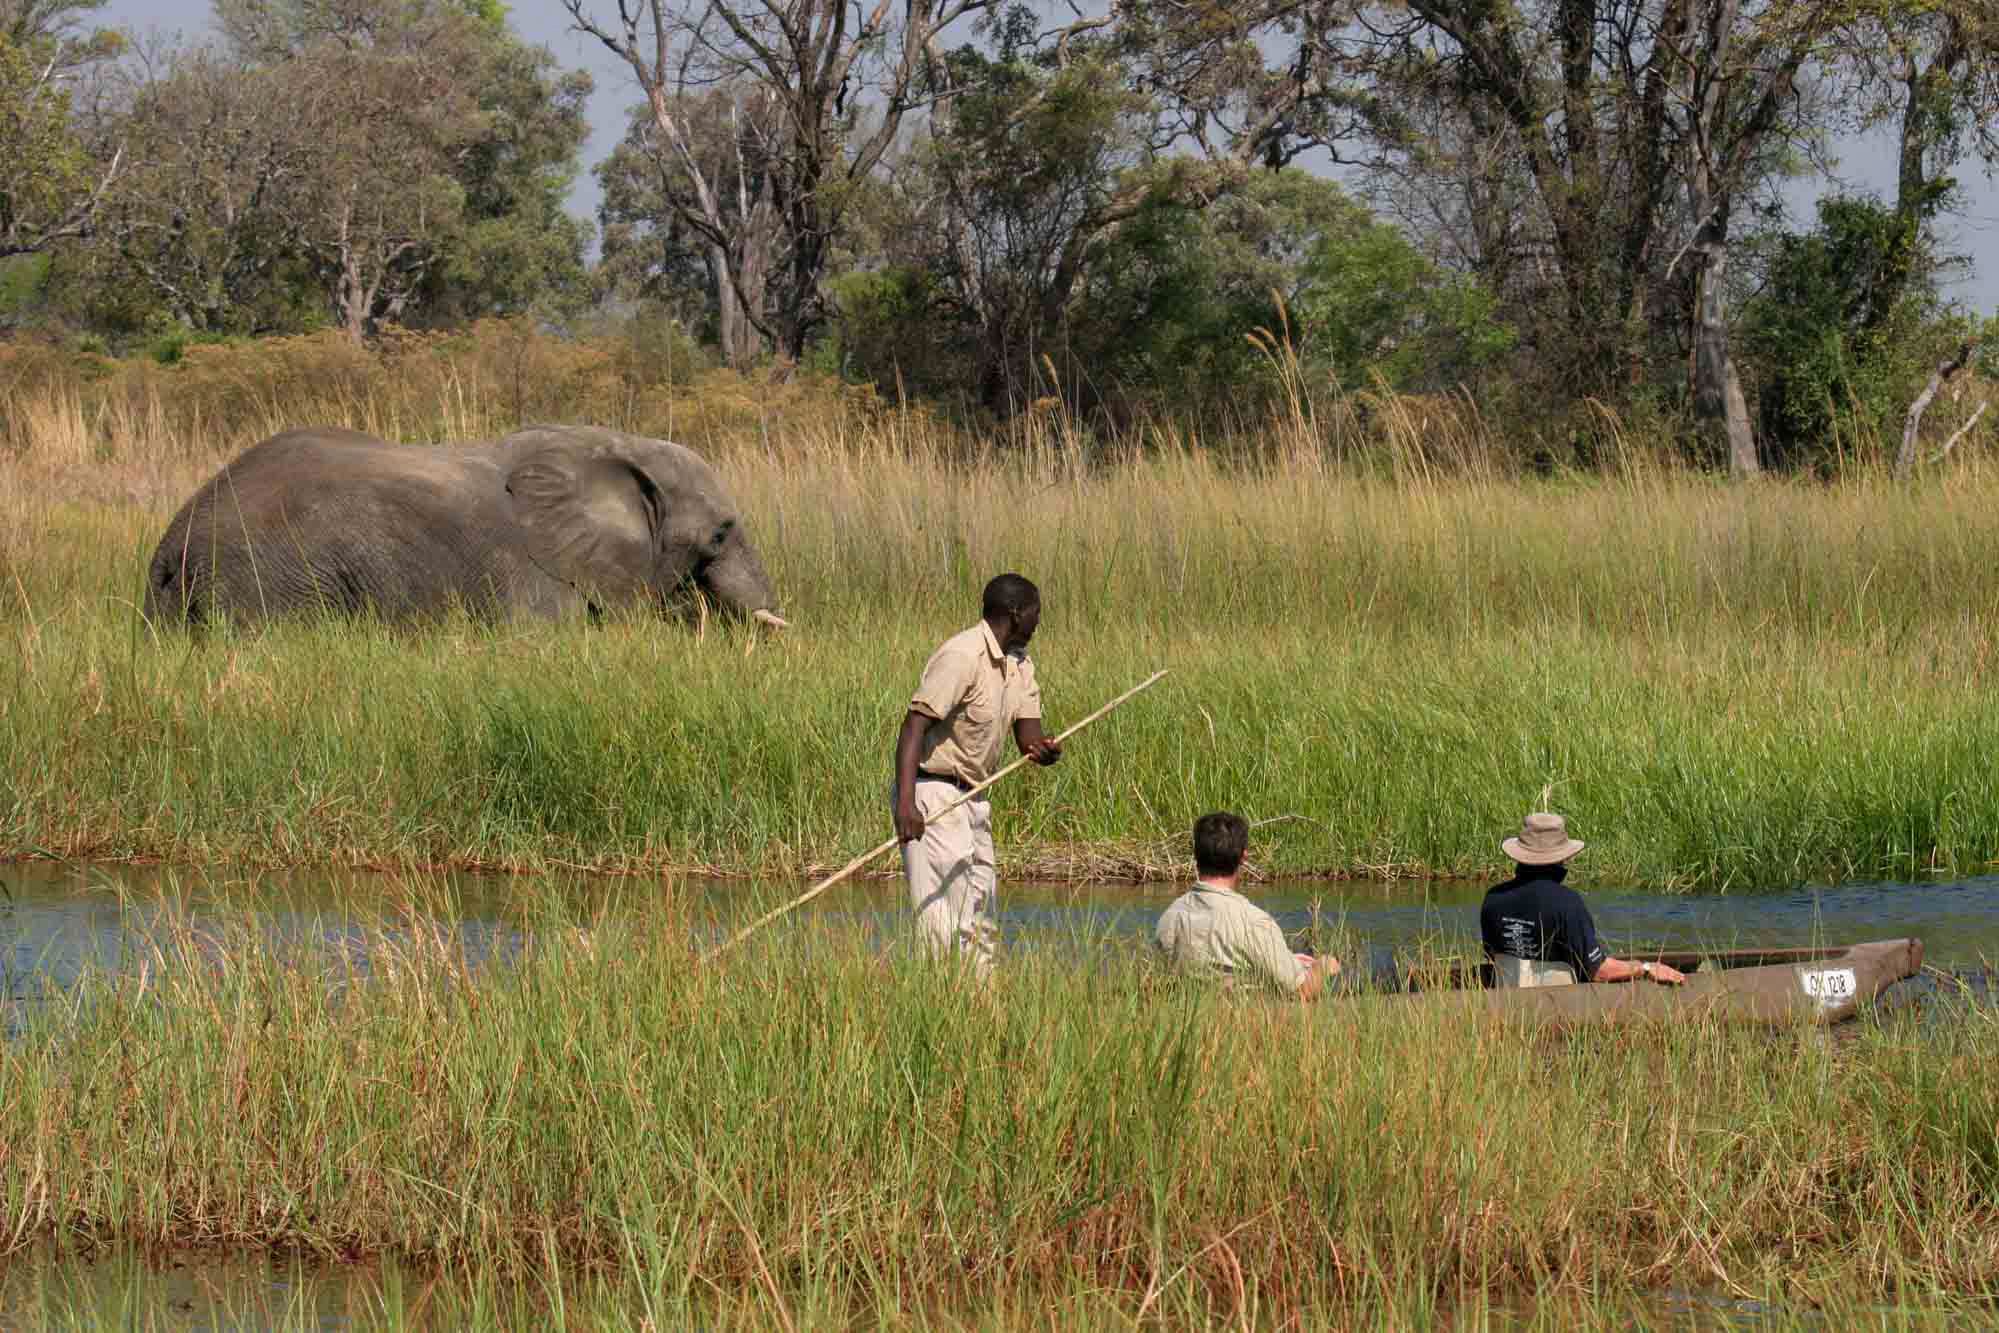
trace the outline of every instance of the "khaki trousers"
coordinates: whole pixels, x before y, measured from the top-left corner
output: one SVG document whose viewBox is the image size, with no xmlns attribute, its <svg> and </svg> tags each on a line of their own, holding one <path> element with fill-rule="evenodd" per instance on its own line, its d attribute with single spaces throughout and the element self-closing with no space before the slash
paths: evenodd
<svg viewBox="0 0 1999 1333">
<path fill-rule="evenodd" d="M 961 796 L 954 784 L 918 777 L 913 795 L 917 811 L 925 819 L 925 832 L 919 840 L 902 844 L 905 878 L 920 940 L 932 958 L 941 959 L 957 954 L 983 978 L 994 965 L 998 936 L 995 914 L 996 874 L 988 801 L 978 797 L 944 813 L 936 813 Z"/>
</svg>

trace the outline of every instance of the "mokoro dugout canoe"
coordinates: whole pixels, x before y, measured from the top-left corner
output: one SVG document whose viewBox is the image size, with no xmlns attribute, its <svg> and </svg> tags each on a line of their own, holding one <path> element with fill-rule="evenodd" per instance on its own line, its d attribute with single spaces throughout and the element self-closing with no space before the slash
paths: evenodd
<svg viewBox="0 0 1999 1333">
<path fill-rule="evenodd" d="M 1384 996 L 1384 1001 L 1462 1006 L 1554 1025 L 1710 1019 L 1778 1024 L 1833 1024 L 1848 1018 L 1886 988 L 1920 970 L 1924 951 L 1920 939 L 1907 938 L 1828 947 L 1707 952 L 1641 952 L 1635 959 L 1665 962 L 1689 975 L 1681 986 L 1642 981 L 1519 988 L 1449 988 Z"/>
</svg>

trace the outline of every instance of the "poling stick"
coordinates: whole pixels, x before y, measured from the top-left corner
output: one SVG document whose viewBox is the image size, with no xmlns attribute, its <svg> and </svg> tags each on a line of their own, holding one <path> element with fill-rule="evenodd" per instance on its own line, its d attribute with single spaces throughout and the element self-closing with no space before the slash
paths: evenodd
<svg viewBox="0 0 1999 1333">
<path fill-rule="evenodd" d="M 710 957 L 716 957 L 732 948 L 750 934 L 771 921 L 797 908 L 848 877 L 870 861 L 899 845 L 899 837 L 893 837 L 855 858 L 834 874 L 818 883 L 791 901 L 769 912 L 740 931 L 713 951 Z M 1169 672 L 1161 669 L 1052 738 L 1058 745 L 1154 684 Z M 1023 755 L 936 812 L 940 816 L 975 798 L 978 794 L 1030 761 L 1030 756 Z"/>
</svg>

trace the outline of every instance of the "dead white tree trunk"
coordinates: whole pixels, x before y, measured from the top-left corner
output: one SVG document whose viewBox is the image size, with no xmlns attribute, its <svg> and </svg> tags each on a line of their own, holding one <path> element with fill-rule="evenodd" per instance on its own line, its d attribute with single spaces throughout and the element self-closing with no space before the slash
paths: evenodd
<svg viewBox="0 0 1999 1333">
<path fill-rule="evenodd" d="M 1722 294 L 1727 244 L 1717 227 L 1704 243 L 1695 247 L 1701 254 L 1693 354 L 1694 404 L 1697 417 L 1721 433 L 1726 442 L 1732 476 L 1757 476 L 1762 469 L 1740 379 L 1732 354 Z"/>
<path fill-rule="evenodd" d="M 1912 469 L 1916 460 L 1918 431 L 1922 417 L 1942 386 L 1968 363 L 1977 345 L 1976 338 L 1964 342 L 1954 354 L 1938 366 L 1924 389 L 1912 403 L 1906 416 L 1902 442 L 1896 459 L 1895 476 L 1899 479 L 1906 477 Z"/>
<path fill-rule="evenodd" d="M 1693 150 L 1688 182 L 1689 204 L 1698 221 L 1691 249 L 1696 257 L 1696 290 L 1693 325 L 1692 384 L 1695 416 L 1708 430 L 1720 432 L 1726 444 L 1732 475 L 1739 477 L 1759 475 L 1761 464 L 1731 348 L 1724 298 L 1724 283 L 1729 244 L 1728 224 L 1736 173 L 1730 169 L 1729 158 L 1740 154 L 1740 144 L 1724 145 L 1716 142 L 1728 133 L 1727 116 L 1730 86 L 1741 74 L 1732 67 L 1740 0 L 1719 0 L 1708 13 L 1704 34 L 1704 61 L 1695 65 L 1688 110 Z"/>
</svg>

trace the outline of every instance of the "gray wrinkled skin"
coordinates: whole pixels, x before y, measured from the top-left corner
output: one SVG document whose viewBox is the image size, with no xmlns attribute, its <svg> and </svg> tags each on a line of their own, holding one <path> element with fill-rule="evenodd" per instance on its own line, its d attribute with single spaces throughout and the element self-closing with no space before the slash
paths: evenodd
<svg viewBox="0 0 1999 1333">
<path fill-rule="evenodd" d="M 772 589 L 732 498 L 708 463 L 681 445 L 591 427 L 534 425 L 496 441 L 443 446 L 399 445 L 340 428 L 287 431 L 251 447 L 201 487 L 173 519 L 148 565 L 144 612 L 153 624 L 257 623 L 300 613 L 372 614 L 393 622 L 421 621 L 459 608 L 478 618 L 561 617 L 634 605 L 667 605 L 693 587 L 714 606 L 744 615 L 777 610 Z"/>
</svg>

